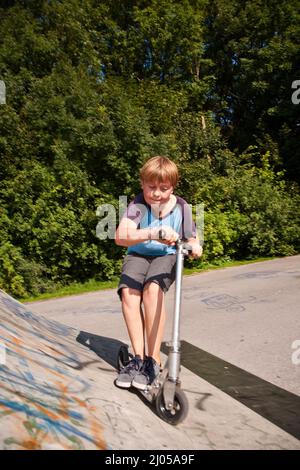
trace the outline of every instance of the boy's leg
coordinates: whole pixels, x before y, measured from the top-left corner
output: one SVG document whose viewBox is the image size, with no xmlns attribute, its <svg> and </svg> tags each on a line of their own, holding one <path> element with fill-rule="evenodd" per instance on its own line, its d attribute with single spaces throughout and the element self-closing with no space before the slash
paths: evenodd
<svg viewBox="0 0 300 470">
<path fill-rule="evenodd" d="M 130 288 L 124 287 L 122 290 L 122 308 L 123 314 L 132 346 L 135 355 L 139 355 L 142 359 L 144 356 L 144 351 L 145 347 L 144 338 L 144 320 L 143 313 L 141 308 L 141 304 L 142 292 L 138 290 Z"/>
<path fill-rule="evenodd" d="M 154 282 L 150 282 L 145 285 L 143 292 L 143 300 L 145 316 L 145 325 L 147 344 L 148 348 L 147 352 L 147 356 L 139 373 L 135 375 L 131 384 L 133 386 L 141 390 L 146 390 L 148 385 L 152 383 L 159 373 L 160 369 L 160 348 L 163 335 L 165 320 L 164 293 L 160 286 Z"/>
<path fill-rule="evenodd" d="M 161 363 L 160 358 L 160 350 L 163 337 L 166 314 L 164 302 L 164 293 L 158 284 L 154 282 L 148 282 L 145 286 L 143 292 L 143 300 L 145 315 L 145 328 L 148 348 L 147 355 L 151 357 L 159 364 Z"/>
</svg>

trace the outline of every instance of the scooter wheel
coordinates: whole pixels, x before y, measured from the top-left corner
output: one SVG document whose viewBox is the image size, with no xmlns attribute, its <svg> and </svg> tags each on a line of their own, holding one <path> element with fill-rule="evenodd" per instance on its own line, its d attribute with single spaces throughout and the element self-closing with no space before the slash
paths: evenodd
<svg viewBox="0 0 300 470">
<path fill-rule="evenodd" d="M 119 371 L 125 366 L 128 364 L 131 358 L 131 354 L 129 354 L 128 349 L 126 346 L 121 346 L 118 352 L 117 365 L 117 367 Z"/>
<path fill-rule="evenodd" d="M 156 410 L 159 417 L 168 423 L 172 425 L 176 425 L 183 421 L 186 417 L 188 412 L 188 401 L 186 396 L 184 392 L 180 388 L 176 388 L 174 399 L 174 405 L 171 410 L 167 409 L 164 401 L 163 390 L 160 390 L 156 398 Z"/>
</svg>

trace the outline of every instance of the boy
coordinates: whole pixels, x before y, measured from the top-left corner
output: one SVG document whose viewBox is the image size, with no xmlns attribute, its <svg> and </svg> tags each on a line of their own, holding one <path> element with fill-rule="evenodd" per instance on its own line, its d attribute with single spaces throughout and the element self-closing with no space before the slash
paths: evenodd
<svg viewBox="0 0 300 470">
<path fill-rule="evenodd" d="M 185 238 L 192 248 L 192 257 L 200 257 L 202 252 L 192 219 L 191 210 L 184 199 L 174 196 L 173 191 L 178 181 L 178 169 L 175 163 L 163 156 L 156 156 L 148 160 L 140 171 L 142 191 L 129 205 L 116 232 L 115 241 L 119 245 L 128 247 L 127 255 L 124 260 L 118 291 L 122 304 L 123 314 L 134 353 L 134 357 L 120 372 L 116 381 L 116 386 L 128 389 L 131 385 L 141 390 L 145 390 L 153 381 L 160 371 L 160 349 L 163 336 L 165 318 L 164 293 L 168 291 L 175 278 L 176 249 L 175 245 L 178 237 Z M 164 233 L 164 239 L 160 240 L 159 233 Z M 147 345 L 147 355 L 144 353 Z"/>
</svg>

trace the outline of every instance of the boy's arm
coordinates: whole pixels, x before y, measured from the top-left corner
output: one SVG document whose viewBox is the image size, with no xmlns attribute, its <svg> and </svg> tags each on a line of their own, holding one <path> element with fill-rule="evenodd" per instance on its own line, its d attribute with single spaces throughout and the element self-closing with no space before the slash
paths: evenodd
<svg viewBox="0 0 300 470">
<path fill-rule="evenodd" d="M 166 226 L 159 227 L 139 229 L 137 228 L 137 224 L 132 220 L 126 217 L 123 217 L 116 231 L 115 236 L 115 240 L 116 244 L 122 246 L 127 247 L 135 245 L 135 244 L 150 240 L 157 240 L 168 245 L 174 244 L 178 237 L 178 234 L 170 227 Z M 165 239 L 163 240 L 159 239 L 159 230 L 163 230 L 165 234 Z"/>
<path fill-rule="evenodd" d="M 150 238 L 149 233 L 149 228 L 142 229 L 138 229 L 136 223 L 132 220 L 128 218 L 123 217 L 116 231 L 115 236 L 115 244 L 126 247 L 132 246 L 136 244 L 141 242 L 146 241 Z"/>
</svg>

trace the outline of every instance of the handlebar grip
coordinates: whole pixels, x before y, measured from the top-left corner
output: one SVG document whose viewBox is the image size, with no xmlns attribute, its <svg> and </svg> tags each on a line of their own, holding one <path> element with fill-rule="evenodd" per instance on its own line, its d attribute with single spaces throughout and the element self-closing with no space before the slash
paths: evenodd
<svg viewBox="0 0 300 470">
<path fill-rule="evenodd" d="M 190 245 L 186 243 L 184 243 L 183 248 L 183 253 L 188 256 L 189 255 L 193 254 L 192 253 L 192 249 L 191 245 Z"/>
</svg>

